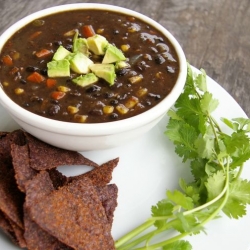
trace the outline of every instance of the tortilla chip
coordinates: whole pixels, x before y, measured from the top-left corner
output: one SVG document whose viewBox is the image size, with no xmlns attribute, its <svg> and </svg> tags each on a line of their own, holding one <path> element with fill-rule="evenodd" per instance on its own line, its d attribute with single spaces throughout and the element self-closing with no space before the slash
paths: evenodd
<svg viewBox="0 0 250 250">
<path fill-rule="evenodd" d="M 102 164 L 99 168 L 96 168 L 88 172 L 81 175 L 70 177 L 69 178 L 69 182 L 79 179 L 87 177 L 91 180 L 94 186 L 104 186 L 108 184 L 112 179 L 112 174 L 114 169 L 117 165 L 119 161 L 119 157 L 115 159 L 111 160 L 106 163 Z"/>
<path fill-rule="evenodd" d="M 12 241 L 14 243 L 20 247 L 22 248 L 26 247 L 26 243 L 23 236 L 23 229 L 22 229 L 15 224 L 15 223 L 8 219 L 4 213 L 0 211 L 0 227 L 2 230 Z"/>
<path fill-rule="evenodd" d="M 19 189 L 23 192 L 25 192 L 25 183 L 29 180 L 33 178 L 37 173 L 38 172 L 30 167 L 29 158 L 29 152 L 28 147 L 27 145 L 21 146 L 14 144 L 11 145 L 11 150 L 12 162 L 15 172 L 15 176 L 17 183 Z"/>
<path fill-rule="evenodd" d="M 25 142 L 25 138 L 22 130 L 17 130 L 9 133 L 5 133 L 5 131 L 0 138 L 0 161 L 8 161 L 8 163 L 11 163 L 11 157 L 10 152 L 11 152 L 10 148 L 12 143 L 14 143 L 18 145 L 23 145 L 27 142 Z"/>
<path fill-rule="evenodd" d="M 9 166 L 0 162 L 0 210 L 11 220 L 21 228 L 23 228 L 23 224 L 22 219 L 23 211 L 22 209 L 24 200 L 24 196 L 22 192 L 17 188 L 15 177 L 14 169 Z"/>
<path fill-rule="evenodd" d="M 9 232 L 13 232 L 12 226 L 11 225 L 8 219 L 7 219 L 2 211 L 0 211 L 0 227 L 4 232 L 9 233 Z"/>
<path fill-rule="evenodd" d="M 12 221 L 11 220 L 9 221 L 12 227 L 13 231 L 13 235 L 12 235 L 14 239 L 16 244 L 22 248 L 25 248 L 26 246 L 26 242 L 24 238 L 24 230 L 25 229 L 21 228 Z"/>
<path fill-rule="evenodd" d="M 27 247 L 28 249 L 45 250 L 73 250 L 73 248 L 67 246 L 56 239 L 56 238 L 49 234 L 38 226 L 31 218 L 28 212 L 24 208 L 24 222 L 25 230 L 24 237 L 26 241 Z"/>
<path fill-rule="evenodd" d="M 109 222 L 111 225 L 113 222 L 114 212 L 118 204 L 117 202 L 118 190 L 117 186 L 114 184 L 109 184 L 109 185 L 98 187 L 96 187 L 96 188 L 98 195 L 99 198 L 105 210 L 106 215 Z"/>
<path fill-rule="evenodd" d="M 25 133 L 27 140 L 30 152 L 30 165 L 33 169 L 40 170 L 45 170 L 55 168 L 59 166 L 66 165 L 85 165 L 94 167 L 98 167 L 99 165 L 81 155 L 80 153 L 59 148 L 52 146 L 37 139 L 31 135 L 27 133 Z"/>
<path fill-rule="evenodd" d="M 37 185 L 34 191 L 35 186 L 31 182 L 35 183 L 43 181 L 50 182 L 49 174 L 46 172 L 41 172 L 26 185 L 26 206 L 33 220 L 44 230 L 55 237 L 60 241 L 69 246 L 76 249 L 97 250 L 109 249 L 110 250 L 114 249 L 114 242 L 111 233 L 111 226 L 107 219 L 104 209 L 100 201 L 95 188 L 87 177 L 72 182 L 52 192 L 48 195 L 41 196 L 41 191 L 43 194 L 43 190 L 38 190 Z M 38 186 L 42 189 L 42 185 Z"/>
</svg>

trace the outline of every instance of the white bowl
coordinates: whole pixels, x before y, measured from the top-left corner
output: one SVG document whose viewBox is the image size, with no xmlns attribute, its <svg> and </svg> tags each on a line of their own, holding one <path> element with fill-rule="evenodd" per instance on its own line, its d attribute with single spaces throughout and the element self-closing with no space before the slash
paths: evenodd
<svg viewBox="0 0 250 250">
<path fill-rule="evenodd" d="M 77 4 L 70 4 L 53 7 L 42 10 L 25 17 L 14 24 L 3 33 L 0 38 L 0 50 L 11 36 L 22 27 L 34 20 L 47 15 L 68 10 L 81 9 L 92 9 L 109 10 L 134 16 L 153 26 L 164 34 L 168 38 L 175 48 L 180 63 L 179 71 L 179 75 L 176 83 L 170 94 L 165 98 L 156 106 L 145 112 L 134 117 L 122 120 L 105 123 L 89 124 L 83 124 L 64 122 L 49 119 L 32 113 L 19 106 L 6 95 L 2 88 L 0 88 L 0 102 L 13 118 L 22 128 L 36 137 L 52 145 L 70 150 L 81 151 L 85 151 L 103 149 L 114 147 L 127 143 L 149 131 L 155 125 L 156 125 L 178 98 L 182 91 L 186 80 L 187 68 L 186 59 L 182 49 L 177 41 L 163 26 L 146 16 L 134 11 L 116 6 L 103 4 L 81 3 Z"/>
</svg>

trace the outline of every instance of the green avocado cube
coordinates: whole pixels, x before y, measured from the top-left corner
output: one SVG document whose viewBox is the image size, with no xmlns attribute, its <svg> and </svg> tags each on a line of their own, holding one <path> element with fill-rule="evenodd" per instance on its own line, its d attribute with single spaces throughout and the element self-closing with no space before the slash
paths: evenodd
<svg viewBox="0 0 250 250">
<path fill-rule="evenodd" d="M 65 59 L 70 53 L 71 55 L 71 52 L 67 50 L 67 49 L 60 45 L 54 55 L 52 59 L 57 61 L 60 60 Z"/>
<path fill-rule="evenodd" d="M 47 72 L 49 77 L 69 77 L 70 75 L 70 64 L 68 60 L 64 59 L 56 61 L 52 61 L 48 63 L 47 64 Z"/>
<path fill-rule="evenodd" d="M 72 81 L 76 84 L 82 87 L 85 87 L 94 83 L 98 81 L 98 77 L 93 73 L 89 73 L 85 75 L 81 75 L 78 77 L 73 79 Z"/>
<path fill-rule="evenodd" d="M 86 74 L 90 72 L 89 66 L 94 62 L 91 60 L 86 56 L 80 52 L 77 52 L 77 53 L 70 55 L 69 59 L 70 63 L 70 68 L 75 72 L 81 74 Z"/>
<path fill-rule="evenodd" d="M 105 53 L 105 55 L 103 59 L 102 63 L 106 64 L 109 63 L 113 63 L 118 61 L 122 61 L 126 59 L 126 58 L 121 50 L 116 47 L 116 46 L 109 44 Z"/>
<path fill-rule="evenodd" d="M 104 79 L 106 81 L 110 84 L 110 86 L 114 84 L 116 77 L 115 70 L 115 66 L 112 64 L 93 64 L 89 66 L 91 71 L 97 76 L 100 78 Z"/>
<path fill-rule="evenodd" d="M 87 38 L 87 42 L 89 49 L 90 50 L 96 55 L 104 55 L 106 50 L 106 48 L 108 44 L 108 42 L 105 37 L 97 34 L 93 36 Z"/>
<path fill-rule="evenodd" d="M 79 31 L 78 33 L 78 30 L 75 34 L 73 41 L 73 53 L 80 52 L 87 56 L 89 56 L 88 46 L 87 41 L 87 39 L 83 38 L 78 38 Z"/>
</svg>

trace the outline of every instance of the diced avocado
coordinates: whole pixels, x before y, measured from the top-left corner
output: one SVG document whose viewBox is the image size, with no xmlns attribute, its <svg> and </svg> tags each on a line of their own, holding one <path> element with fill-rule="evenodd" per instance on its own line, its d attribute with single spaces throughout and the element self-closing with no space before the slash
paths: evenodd
<svg viewBox="0 0 250 250">
<path fill-rule="evenodd" d="M 98 77 L 93 73 L 89 73 L 85 75 L 80 75 L 80 76 L 72 80 L 73 82 L 82 87 L 84 87 L 94 83 L 98 81 Z"/>
<path fill-rule="evenodd" d="M 48 71 L 47 72 L 49 77 L 69 77 L 70 75 L 70 64 L 68 60 L 64 59 L 63 60 L 53 61 L 52 61 L 48 63 L 47 64 Z"/>
<path fill-rule="evenodd" d="M 119 61 L 115 63 L 115 69 L 120 70 L 118 69 L 130 68 L 130 64 L 125 61 Z"/>
<path fill-rule="evenodd" d="M 87 42 L 89 49 L 90 50 L 96 55 L 104 55 L 106 50 L 106 48 L 108 44 L 108 42 L 105 37 L 102 36 L 98 34 L 95 35 L 87 38 Z"/>
<path fill-rule="evenodd" d="M 69 51 L 61 45 L 60 45 L 55 53 L 53 57 L 53 60 L 57 60 L 56 61 L 64 59 L 72 52 Z"/>
<path fill-rule="evenodd" d="M 85 38 L 77 38 L 74 43 L 73 46 L 73 52 L 80 52 L 87 56 L 89 55 L 89 53 L 87 41 Z"/>
<path fill-rule="evenodd" d="M 111 85 L 113 85 L 116 77 L 115 70 L 115 66 L 112 64 L 93 64 L 89 66 L 91 70 L 94 74 L 100 78 L 104 79 L 106 81 Z"/>
<path fill-rule="evenodd" d="M 126 58 L 121 50 L 120 50 L 115 46 L 111 44 L 109 44 L 106 50 L 105 55 L 103 59 L 102 63 L 113 63 L 119 61 L 125 60 Z"/>
<path fill-rule="evenodd" d="M 73 43 L 73 51 L 74 53 L 79 52 L 80 52 L 87 56 L 89 55 L 87 40 L 84 38 L 78 38 L 78 36 L 79 32 L 77 31 L 74 36 Z"/>
<path fill-rule="evenodd" d="M 78 52 L 69 57 L 70 64 L 70 68 L 75 72 L 81 74 L 86 74 L 90 72 L 89 67 L 92 63 L 93 65 L 93 61 L 91 60 L 86 56 L 80 52 Z"/>
</svg>

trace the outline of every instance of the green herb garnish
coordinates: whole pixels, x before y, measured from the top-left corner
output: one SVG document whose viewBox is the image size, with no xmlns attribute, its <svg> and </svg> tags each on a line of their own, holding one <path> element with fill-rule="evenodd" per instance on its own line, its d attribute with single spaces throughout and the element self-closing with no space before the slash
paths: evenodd
<svg viewBox="0 0 250 250">
<path fill-rule="evenodd" d="M 182 158 L 183 162 L 189 162 L 193 179 L 192 183 L 187 183 L 183 178 L 179 180 L 180 189 L 166 192 L 166 198 L 151 207 L 152 217 L 129 233 L 116 241 L 116 250 L 123 250 L 139 249 L 188 250 L 192 249 L 191 243 L 183 239 L 189 235 L 194 235 L 205 231 L 204 225 L 214 219 L 219 217 L 221 212 L 225 214 L 230 218 L 238 219 L 246 214 L 246 207 L 250 202 L 250 181 L 246 180 L 240 178 L 244 163 L 250 158 L 250 140 L 249 136 L 250 128 L 250 119 L 244 118 L 236 118 L 231 120 L 224 118 L 220 119 L 233 131 L 230 135 L 223 132 L 216 121 L 210 114 L 217 108 L 219 102 L 207 91 L 206 74 L 203 69 L 197 76 L 188 64 L 188 73 L 184 90 L 176 102 L 175 107 L 168 112 L 169 117 L 170 117 L 165 134 L 175 144 L 175 152 Z M 175 236 L 171 236 L 163 241 L 157 242 L 154 237 L 160 234 L 171 230 L 176 232 Z"/>
</svg>

